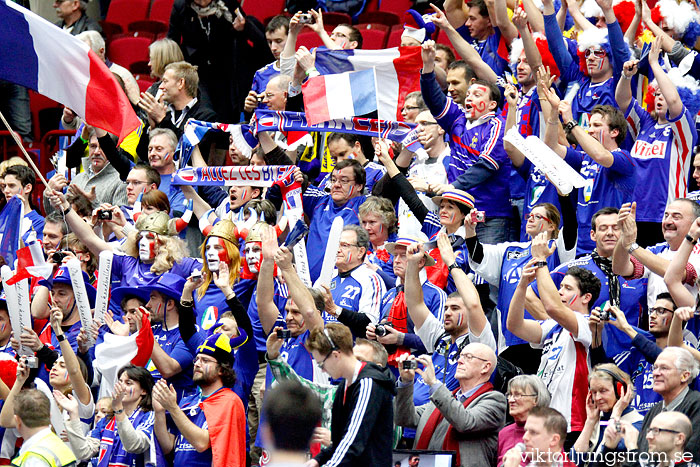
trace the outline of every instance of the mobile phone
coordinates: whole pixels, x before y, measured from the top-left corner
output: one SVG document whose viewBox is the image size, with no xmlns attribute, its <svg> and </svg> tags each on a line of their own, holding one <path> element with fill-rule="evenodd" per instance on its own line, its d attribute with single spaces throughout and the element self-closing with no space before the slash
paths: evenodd
<svg viewBox="0 0 700 467">
<path fill-rule="evenodd" d="M 402 369 L 407 370 L 413 370 L 417 369 L 417 362 L 414 360 L 406 360 L 402 362 Z"/>
</svg>

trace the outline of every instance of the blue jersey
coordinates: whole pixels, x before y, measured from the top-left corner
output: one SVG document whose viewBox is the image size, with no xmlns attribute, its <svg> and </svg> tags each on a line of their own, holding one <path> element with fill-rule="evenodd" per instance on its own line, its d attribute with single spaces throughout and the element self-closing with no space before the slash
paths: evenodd
<svg viewBox="0 0 700 467">
<path fill-rule="evenodd" d="M 313 248 L 307 248 L 308 261 L 311 281 L 314 282 L 319 276 L 323 262 L 327 242 L 333 220 L 339 216 L 343 218 L 345 225 L 352 224 L 359 225 L 358 210 L 359 206 L 366 200 L 366 196 L 359 196 L 352 198 L 341 206 L 335 205 L 330 195 L 315 187 L 309 186 L 303 195 L 303 208 L 310 221 L 307 245 L 313 245 Z"/>
<path fill-rule="evenodd" d="M 625 314 L 627 321 L 637 327 L 640 317 L 647 308 L 646 298 L 647 294 L 647 278 L 628 280 L 618 275 L 620 286 L 620 308 Z M 579 267 L 591 271 L 601 282 L 601 289 L 597 300 L 589 308 L 599 307 L 605 302 L 610 300 L 608 278 L 593 260 L 590 254 L 561 265 L 551 273 L 554 284 L 558 288 L 570 267 Z M 630 349 L 631 341 L 627 335 L 613 326 L 605 326 L 603 333 L 603 343 L 607 355 L 613 356 Z M 532 286 L 536 294 L 540 295 L 535 281 Z"/>
<path fill-rule="evenodd" d="M 385 248 L 386 244 L 378 249 L 381 251 L 374 251 L 373 245 L 370 244 L 371 251 L 367 251 L 367 260 L 378 267 L 377 273 L 383 278 L 387 289 L 394 287 L 396 283 L 396 276 L 393 270 L 393 256 Z M 387 242 L 394 242 L 398 236 L 394 233 L 393 233 L 388 236 Z"/>
<path fill-rule="evenodd" d="M 252 83 L 251 90 L 256 92 L 258 94 L 264 93 L 268 82 L 275 76 L 281 73 L 276 61 L 266 65 L 255 72 Z M 267 105 L 261 102 L 259 102 L 256 109 L 267 109 Z"/>
<path fill-rule="evenodd" d="M 178 430 L 175 440 L 174 447 L 175 454 L 173 462 L 173 466 L 201 467 L 212 467 L 212 452 L 211 447 L 203 452 L 198 452 Z M 198 392 L 185 396 L 180 400 L 179 405 L 182 410 L 192 423 L 194 423 L 197 427 L 208 430 L 208 426 L 205 414 L 201 405 L 201 394 Z"/>
<path fill-rule="evenodd" d="M 449 136 L 451 155 L 449 167 L 447 174 L 449 184 L 453 182 L 477 162 L 484 162 L 493 168 L 496 172 L 492 176 L 467 191 L 475 198 L 475 206 L 485 211 L 487 218 L 494 217 L 510 217 L 512 209 L 510 203 L 510 185 L 511 163 L 503 147 L 504 122 L 503 118 L 491 112 L 472 122 L 468 120 L 464 111 L 452 99 L 448 98 L 442 111 L 434 117 Z"/>
<path fill-rule="evenodd" d="M 665 124 L 659 124 L 633 98 L 625 114 L 631 134 L 636 137 L 631 153 L 637 165 L 637 179 L 645 181 L 636 185 L 633 198 L 637 203 L 636 220 L 646 222 L 661 222 L 667 205 L 676 199 L 686 197 L 693 148 L 697 143 L 697 133 L 693 116 L 685 107 L 679 116 Z"/>
<path fill-rule="evenodd" d="M 111 273 L 112 287 L 127 286 L 137 286 L 141 287 L 154 284 L 160 276 L 151 272 L 151 264 L 147 264 L 142 262 L 137 258 L 125 255 L 120 255 L 114 254 Z M 180 263 L 175 262 L 169 272 L 180 276 L 184 278 L 188 278 L 194 270 L 201 270 L 201 261 L 196 259 L 185 257 Z M 114 301 L 114 299 L 110 299 L 110 310 L 118 317 L 122 316 L 121 304 Z"/>
<path fill-rule="evenodd" d="M 631 347 L 630 349 L 614 357 L 614 363 L 623 371 L 630 375 L 635 391 L 635 396 L 631 404 L 640 414 L 644 415 L 658 402 L 662 400 L 661 396 L 653 390 L 653 363 L 648 362 L 640 351 L 635 347 Z"/>
<path fill-rule="evenodd" d="M 196 323 L 202 330 L 207 330 L 217 322 L 220 315 L 230 310 L 226 302 L 226 298 L 218 287 L 211 282 L 203 297 L 200 298 L 198 291 L 194 291 L 194 307 Z"/>
<path fill-rule="evenodd" d="M 480 41 L 472 38 L 468 27 L 464 25 L 456 29 L 461 36 L 474 47 L 482 59 L 498 76 L 502 76 L 505 71 L 509 69 L 507 60 L 508 54 L 506 41 L 502 36 L 499 28 L 494 27 L 494 33 L 488 36 L 487 39 Z"/>
<path fill-rule="evenodd" d="M 447 296 L 444 291 L 426 280 L 422 284 L 424 302 L 432 314 L 438 321 L 443 322 L 444 318 L 444 309 Z M 388 318 L 393 304 L 398 292 L 398 288 L 392 288 L 382 297 L 381 312 L 381 321 Z M 407 312 L 407 328 L 409 333 L 414 333 L 414 324 L 409 314 Z"/>
<path fill-rule="evenodd" d="M 267 334 L 263 329 L 258 312 L 257 299 L 257 286 L 253 292 L 247 311 L 249 317 L 253 328 L 253 337 L 258 352 L 266 352 L 266 344 Z M 273 299 L 275 304 L 279 311 L 278 319 L 273 327 L 278 326 L 286 327 L 284 319 L 286 312 L 285 308 L 288 296 L 288 290 L 286 285 L 281 283 L 277 278 L 274 282 L 274 294 Z"/>
<path fill-rule="evenodd" d="M 32 224 L 32 228 L 34 229 L 38 239 L 43 241 L 43 233 L 45 222 L 45 218 L 40 215 L 37 211 L 33 210 L 25 214 L 25 218 L 30 220 Z"/>
<path fill-rule="evenodd" d="M 483 244 L 484 257 L 479 265 L 470 258 L 470 264 L 474 271 L 490 284 L 498 288 L 497 308 L 501 316 L 500 331 L 507 346 L 525 344 L 524 340 L 517 337 L 507 329 L 506 324 L 510 303 L 521 277 L 523 267 L 532 259 L 531 250 L 531 242 L 507 242 L 494 245 Z M 555 269 L 562 261 L 571 259 L 571 252 L 565 250 L 561 233 L 560 233 L 555 254 L 548 256 L 547 261 L 550 270 Z M 525 310 L 525 319 L 533 319 L 531 315 Z"/>
<path fill-rule="evenodd" d="M 191 393 L 195 389 L 192 380 L 192 374 L 194 354 L 183 341 L 178 328 L 165 330 L 162 323 L 152 324 L 152 328 L 155 342 L 159 344 L 165 353 L 170 357 L 177 361 L 181 368 L 181 372 L 172 377 L 168 378 L 168 383 L 172 384 L 178 393 L 178 398 L 182 398 L 183 394 Z M 146 367 L 151 373 L 155 381 L 159 380 L 162 376 L 151 359 Z"/>
<path fill-rule="evenodd" d="M 431 357 L 435 370 L 436 379 L 444 384 L 451 391 L 459 388 L 459 383 L 455 377 L 455 373 L 461 350 L 468 342 L 468 336 L 464 335 L 455 342 L 451 343 L 446 339 L 441 340 L 440 345 L 437 346 Z M 430 387 L 423 381 L 422 376 L 416 373 L 414 385 L 414 402 L 415 406 L 420 406 L 429 402 L 429 393 Z"/>
<path fill-rule="evenodd" d="M 111 466 L 120 466 L 143 467 L 145 464 L 145 453 L 138 454 L 127 452 L 121 441 L 116 424 L 115 418 L 102 418 L 88 436 L 100 440 L 100 453 L 97 458 L 105 453 L 110 452 L 110 456 L 107 463 Z M 128 418 L 135 430 L 151 437 L 153 432 L 154 418 L 154 412 L 151 411 L 145 412 L 140 409 L 136 409 Z"/>
<path fill-rule="evenodd" d="M 314 365 L 312 356 L 306 348 L 305 344 L 310 332 L 307 330 L 295 337 L 291 337 L 285 340 L 280 349 L 280 358 L 290 365 L 291 368 L 301 377 L 310 381 L 315 381 L 318 379 L 314 377 Z M 266 375 L 266 387 L 271 389 L 271 384 L 274 378 L 268 364 Z"/>
<path fill-rule="evenodd" d="M 363 165 L 366 176 L 365 188 L 367 193 L 371 193 L 374 184 L 382 178 L 386 173 L 386 169 L 381 165 L 371 161 L 369 161 Z M 331 172 L 326 174 L 318 185 L 319 188 L 330 193 L 330 183 Z"/>
<path fill-rule="evenodd" d="M 385 283 L 379 275 L 364 264 L 360 265 L 348 273 L 340 275 L 336 269 L 330 285 L 331 292 L 336 305 L 347 310 L 363 313 L 368 316 L 372 323 L 377 323 L 381 314 L 381 301 L 386 291 Z M 330 316 L 324 312 L 324 319 L 331 321 Z"/>
<path fill-rule="evenodd" d="M 578 225 L 577 248 L 576 256 L 590 253 L 595 247 L 595 242 L 590 238 L 591 220 L 596 212 L 605 207 L 612 207 L 619 208 L 624 203 L 632 201 L 636 181 L 635 174 L 636 164 L 627 151 L 620 149 L 612 151 L 614 159 L 612 166 L 607 168 L 597 163 L 585 153 L 568 147 L 565 161 L 581 174 L 585 181 L 584 187 L 578 189 L 577 221 Z"/>
</svg>

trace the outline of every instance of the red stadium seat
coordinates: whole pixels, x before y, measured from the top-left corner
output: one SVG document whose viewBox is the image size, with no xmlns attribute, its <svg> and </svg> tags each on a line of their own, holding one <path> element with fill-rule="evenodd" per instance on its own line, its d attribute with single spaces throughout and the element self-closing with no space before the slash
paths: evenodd
<svg viewBox="0 0 700 467">
<path fill-rule="evenodd" d="M 405 11 L 413 7 L 413 2 L 410 0 L 380 0 L 380 2 L 378 10 L 381 11 L 391 12 L 403 17 Z"/>
<path fill-rule="evenodd" d="M 368 30 L 370 29 L 383 31 L 388 35 L 390 28 L 389 26 L 383 24 L 373 23 L 362 23 L 354 25 L 357 29 L 361 31 L 364 30 Z"/>
<path fill-rule="evenodd" d="M 386 47 L 389 48 L 396 47 L 400 46 L 401 42 L 401 36 L 403 32 L 403 26 L 396 25 L 392 28 L 388 36 Z"/>
<path fill-rule="evenodd" d="M 150 0 L 112 0 L 109 6 L 105 21 L 102 24 L 106 35 L 111 36 L 113 31 L 119 32 L 123 32 L 127 31 L 129 23 L 136 21 L 147 19 L 150 5 Z"/>
<path fill-rule="evenodd" d="M 448 35 L 442 31 L 439 31 L 436 41 L 436 43 L 441 44 L 447 45 L 454 53 L 458 60 L 460 58 L 451 42 L 450 41 Z"/>
<path fill-rule="evenodd" d="M 110 60 L 128 69 L 136 62 L 143 61 L 149 62 L 149 54 L 148 47 L 152 42 L 150 38 L 138 37 L 122 37 L 114 40 L 110 43 L 107 54 Z"/>
<path fill-rule="evenodd" d="M 377 29 L 365 29 L 360 31 L 363 38 L 363 49 L 381 49 L 385 47 L 387 36 L 387 32 Z"/>
<path fill-rule="evenodd" d="M 313 31 L 303 31 L 298 35 L 296 44 L 297 48 L 304 46 L 308 49 L 315 47 L 322 46 L 323 43 L 319 36 Z"/>
<path fill-rule="evenodd" d="M 327 25 L 331 25 L 336 26 L 340 24 L 352 24 L 352 18 L 348 14 L 340 12 L 323 12 L 322 14 L 324 27 Z"/>
<path fill-rule="evenodd" d="M 170 16 L 174 0 L 154 0 L 152 4 L 148 15 L 148 19 L 133 21 L 128 25 L 128 30 L 133 32 L 137 31 L 142 32 L 149 32 L 155 37 L 162 34 L 167 33 L 169 25 Z"/>
<path fill-rule="evenodd" d="M 143 77 L 136 77 L 139 88 L 141 92 L 146 92 L 147 90 L 154 82 L 153 80 L 146 79 Z"/>
<path fill-rule="evenodd" d="M 252 15 L 262 22 L 265 23 L 268 18 L 278 15 L 283 13 L 285 5 L 285 0 L 244 0 L 242 6 L 244 12 L 248 15 Z"/>
<path fill-rule="evenodd" d="M 40 141 L 44 135 L 49 131 L 58 129 L 59 122 L 62 115 L 64 106 L 56 102 L 51 99 L 32 90 L 29 90 L 30 108 L 34 137 L 35 141 Z"/>
<path fill-rule="evenodd" d="M 389 26 L 391 26 L 402 23 L 401 22 L 400 16 L 395 13 L 383 11 L 366 11 L 359 16 L 358 21 L 360 23 L 374 23 L 383 24 Z"/>
</svg>

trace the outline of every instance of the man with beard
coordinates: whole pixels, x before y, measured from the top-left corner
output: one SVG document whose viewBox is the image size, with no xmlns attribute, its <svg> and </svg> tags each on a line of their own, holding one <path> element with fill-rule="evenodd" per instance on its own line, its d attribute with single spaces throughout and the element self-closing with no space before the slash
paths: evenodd
<svg viewBox="0 0 700 467">
<path fill-rule="evenodd" d="M 161 378 L 153 388 L 153 397 L 155 416 L 154 431 L 165 455 L 174 451 L 174 465 L 195 467 L 216 465 L 242 467 L 246 465 L 245 409 L 240 399 L 230 388 L 235 384 L 236 375 L 232 367 L 233 349 L 242 343 L 240 336 L 230 339 L 227 335 L 218 333 L 210 335 L 199 348 L 195 359 L 192 380 L 199 388 L 198 392 L 181 399 L 179 406 L 175 389 Z M 167 410 L 176 428 L 172 433 L 168 428 L 168 423 L 165 416 Z"/>
</svg>

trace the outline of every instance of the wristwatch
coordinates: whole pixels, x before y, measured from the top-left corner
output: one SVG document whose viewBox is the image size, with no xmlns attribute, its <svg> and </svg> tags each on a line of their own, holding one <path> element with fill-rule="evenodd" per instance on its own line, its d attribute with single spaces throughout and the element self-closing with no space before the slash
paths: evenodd
<svg viewBox="0 0 700 467">
<path fill-rule="evenodd" d="M 547 266 L 547 262 L 545 261 L 538 261 L 533 264 L 534 267 L 539 268 Z"/>
<path fill-rule="evenodd" d="M 449 266 L 448 267 L 448 274 L 452 272 L 453 269 L 461 269 L 459 265 L 458 265 L 456 261 Z"/>
<path fill-rule="evenodd" d="M 576 121 L 574 120 L 572 120 L 570 121 L 564 125 L 564 129 L 567 133 L 568 132 L 572 131 L 573 128 L 578 125 Z"/>
<path fill-rule="evenodd" d="M 640 248 L 640 247 L 637 242 L 635 242 L 631 244 L 627 251 L 628 251 L 628 254 L 632 254 L 636 249 Z"/>
<path fill-rule="evenodd" d="M 698 240 L 693 238 L 691 235 L 687 234 L 686 233 L 685 239 L 692 244 L 695 245 L 698 243 Z"/>
</svg>

